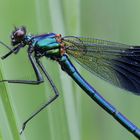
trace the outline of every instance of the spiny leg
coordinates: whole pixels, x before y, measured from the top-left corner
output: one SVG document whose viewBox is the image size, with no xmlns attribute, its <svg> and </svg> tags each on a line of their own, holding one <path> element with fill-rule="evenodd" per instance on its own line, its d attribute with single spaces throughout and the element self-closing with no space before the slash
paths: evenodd
<svg viewBox="0 0 140 140">
<path fill-rule="evenodd" d="M 45 75 L 49 82 L 54 92 L 54 97 L 53 97 L 46 103 L 42 106 L 40 107 L 42 108 L 40 108 L 32 115 L 24 122 L 20 131 L 20 134 L 22 134 L 22 133 L 25 129 L 26 126 L 28 122 L 32 119 L 40 112 L 44 109 L 56 99 L 59 95 L 59 93 L 57 89 L 49 75 L 46 70 L 42 64 L 38 59 L 37 62 L 37 63 Z"/>
<path fill-rule="evenodd" d="M 4 80 L 0 81 L 1 82 L 15 83 L 22 84 L 31 84 L 36 85 L 42 83 L 43 81 L 44 83 L 43 78 L 40 72 L 34 59 L 32 56 L 32 52 L 28 52 L 28 56 L 31 63 L 36 76 L 36 80 Z"/>
</svg>

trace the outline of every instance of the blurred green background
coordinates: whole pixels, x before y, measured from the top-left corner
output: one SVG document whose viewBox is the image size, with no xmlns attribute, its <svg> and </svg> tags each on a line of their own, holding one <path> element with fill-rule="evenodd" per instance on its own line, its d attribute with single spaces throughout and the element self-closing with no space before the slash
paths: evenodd
<svg viewBox="0 0 140 140">
<path fill-rule="evenodd" d="M 28 124 L 24 133 L 20 137 L 18 133 L 22 125 L 23 121 L 45 102 L 51 97 L 52 92 L 46 80 L 44 84 L 38 86 L 11 84 L 0 84 L 0 140 L 70 140 L 131 140 L 137 139 L 125 129 L 95 103 L 74 83 L 68 75 L 61 71 L 60 67 L 56 63 L 49 60 L 43 59 L 43 62 L 55 83 L 60 93 L 60 97 L 47 109 L 42 112 Z M 0 40 L 4 41 L 5 43 L 10 44 L 10 34 L 14 26 L 19 26 L 23 25 L 27 27 L 29 33 L 34 34 L 39 34 L 51 32 L 60 33 L 63 35 L 81 35 L 115 41 L 128 44 L 133 44 L 137 45 L 140 44 L 140 27 L 139 29 L 140 21 L 140 0 L 68 0 L 0 0 Z M 135 124 L 140 128 L 140 114 L 139 110 L 140 102 L 140 98 L 115 87 L 99 79 L 85 70 L 72 60 L 77 68 L 86 80 L 90 82 L 93 86 L 98 91 L 112 104 L 121 112 L 129 118 Z M 27 79 L 28 77 L 32 77 L 32 69 L 27 59 L 26 49 L 24 49 L 16 56 L 13 55 L 4 61 L 0 61 L 0 77 L 4 79 Z M 1 56 L 7 52 L 6 48 L 1 46 L 0 55 Z"/>
</svg>

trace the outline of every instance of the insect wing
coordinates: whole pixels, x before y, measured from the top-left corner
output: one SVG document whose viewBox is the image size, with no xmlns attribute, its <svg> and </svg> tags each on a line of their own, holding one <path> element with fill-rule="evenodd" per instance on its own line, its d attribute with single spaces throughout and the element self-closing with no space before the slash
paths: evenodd
<svg viewBox="0 0 140 140">
<path fill-rule="evenodd" d="M 131 46 L 119 43 L 108 41 L 93 38 L 83 37 L 82 37 L 67 36 L 63 38 L 63 41 L 66 47 L 66 52 L 70 55 L 74 57 L 80 64 L 95 75 L 105 80 L 118 87 L 122 88 L 131 92 L 135 94 L 140 95 L 140 47 L 138 46 Z"/>
</svg>

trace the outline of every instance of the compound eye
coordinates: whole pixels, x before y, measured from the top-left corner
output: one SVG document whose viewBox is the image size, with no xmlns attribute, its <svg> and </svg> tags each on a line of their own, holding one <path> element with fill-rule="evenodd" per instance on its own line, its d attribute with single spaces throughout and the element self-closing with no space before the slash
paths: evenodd
<svg viewBox="0 0 140 140">
<path fill-rule="evenodd" d="M 26 34 L 26 28 L 25 27 L 21 27 L 19 28 L 15 28 L 15 29 L 12 33 L 11 38 L 11 42 L 13 46 L 14 46 L 22 42 L 23 41 Z"/>
<path fill-rule="evenodd" d="M 24 31 L 21 30 L 17 30 L 14 35 L 17 39 L 20 39 L 24 37 Z"/>
</svg>

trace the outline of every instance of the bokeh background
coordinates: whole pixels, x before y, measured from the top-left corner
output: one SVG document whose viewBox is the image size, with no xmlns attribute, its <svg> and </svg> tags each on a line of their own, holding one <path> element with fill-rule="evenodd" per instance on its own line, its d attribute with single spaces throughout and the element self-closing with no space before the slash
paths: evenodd
<svg viewBox="0 0 140 140">
<path fill-rule="evenodd" d="M 43 58 L 43 63 L 50 74 L 60 93 L 60 98 L 42 112 L 28 124 L 24 133 L 19 137 L 19 131 L 24 120 L 26 119 L 45 102 L 53 95 L 52 91 L 47 82 L 47 81 L 43 84 L 38 86 L 14 84 L 0 84 L 0 140 L 70 140 L 131 140 L 137 139 L 131 134 L 95 103 L 81 90 L 69 76 L 62 71 L 57 63 Z M 60 33 L 63 35 L 68 35 L 89 36 L 129 44 L 133 44 L 137 45 L 140 44 L 140 0 L 59 0 L 0 0 L 0 40 L 4 41 L 6 44 L 10 44 L 10 34 L 14 27 L 23 25 L 27 27 L 29 33 L 34 34 L 39 34 L 51 32 Z M 85 70 L 72 59 L 73 62 L 85 79 L 93 85 L 93 87 L 121 112 L 139 127 L 140 127 L 140 113 L 139 109 L 140 103 L 140 97 L 134 95 L 111 85 L 101 80 Z M 25 47 L 17 56 L 13 55 L 5 60 L 4 61 L 0 60 L 0 79 L 25 79 L 32 78 L 33 72 L 28 60 Z M 0 56 L 6 53 L 7 49 L 2 46 L 0 48 Z"/>
</svg>

